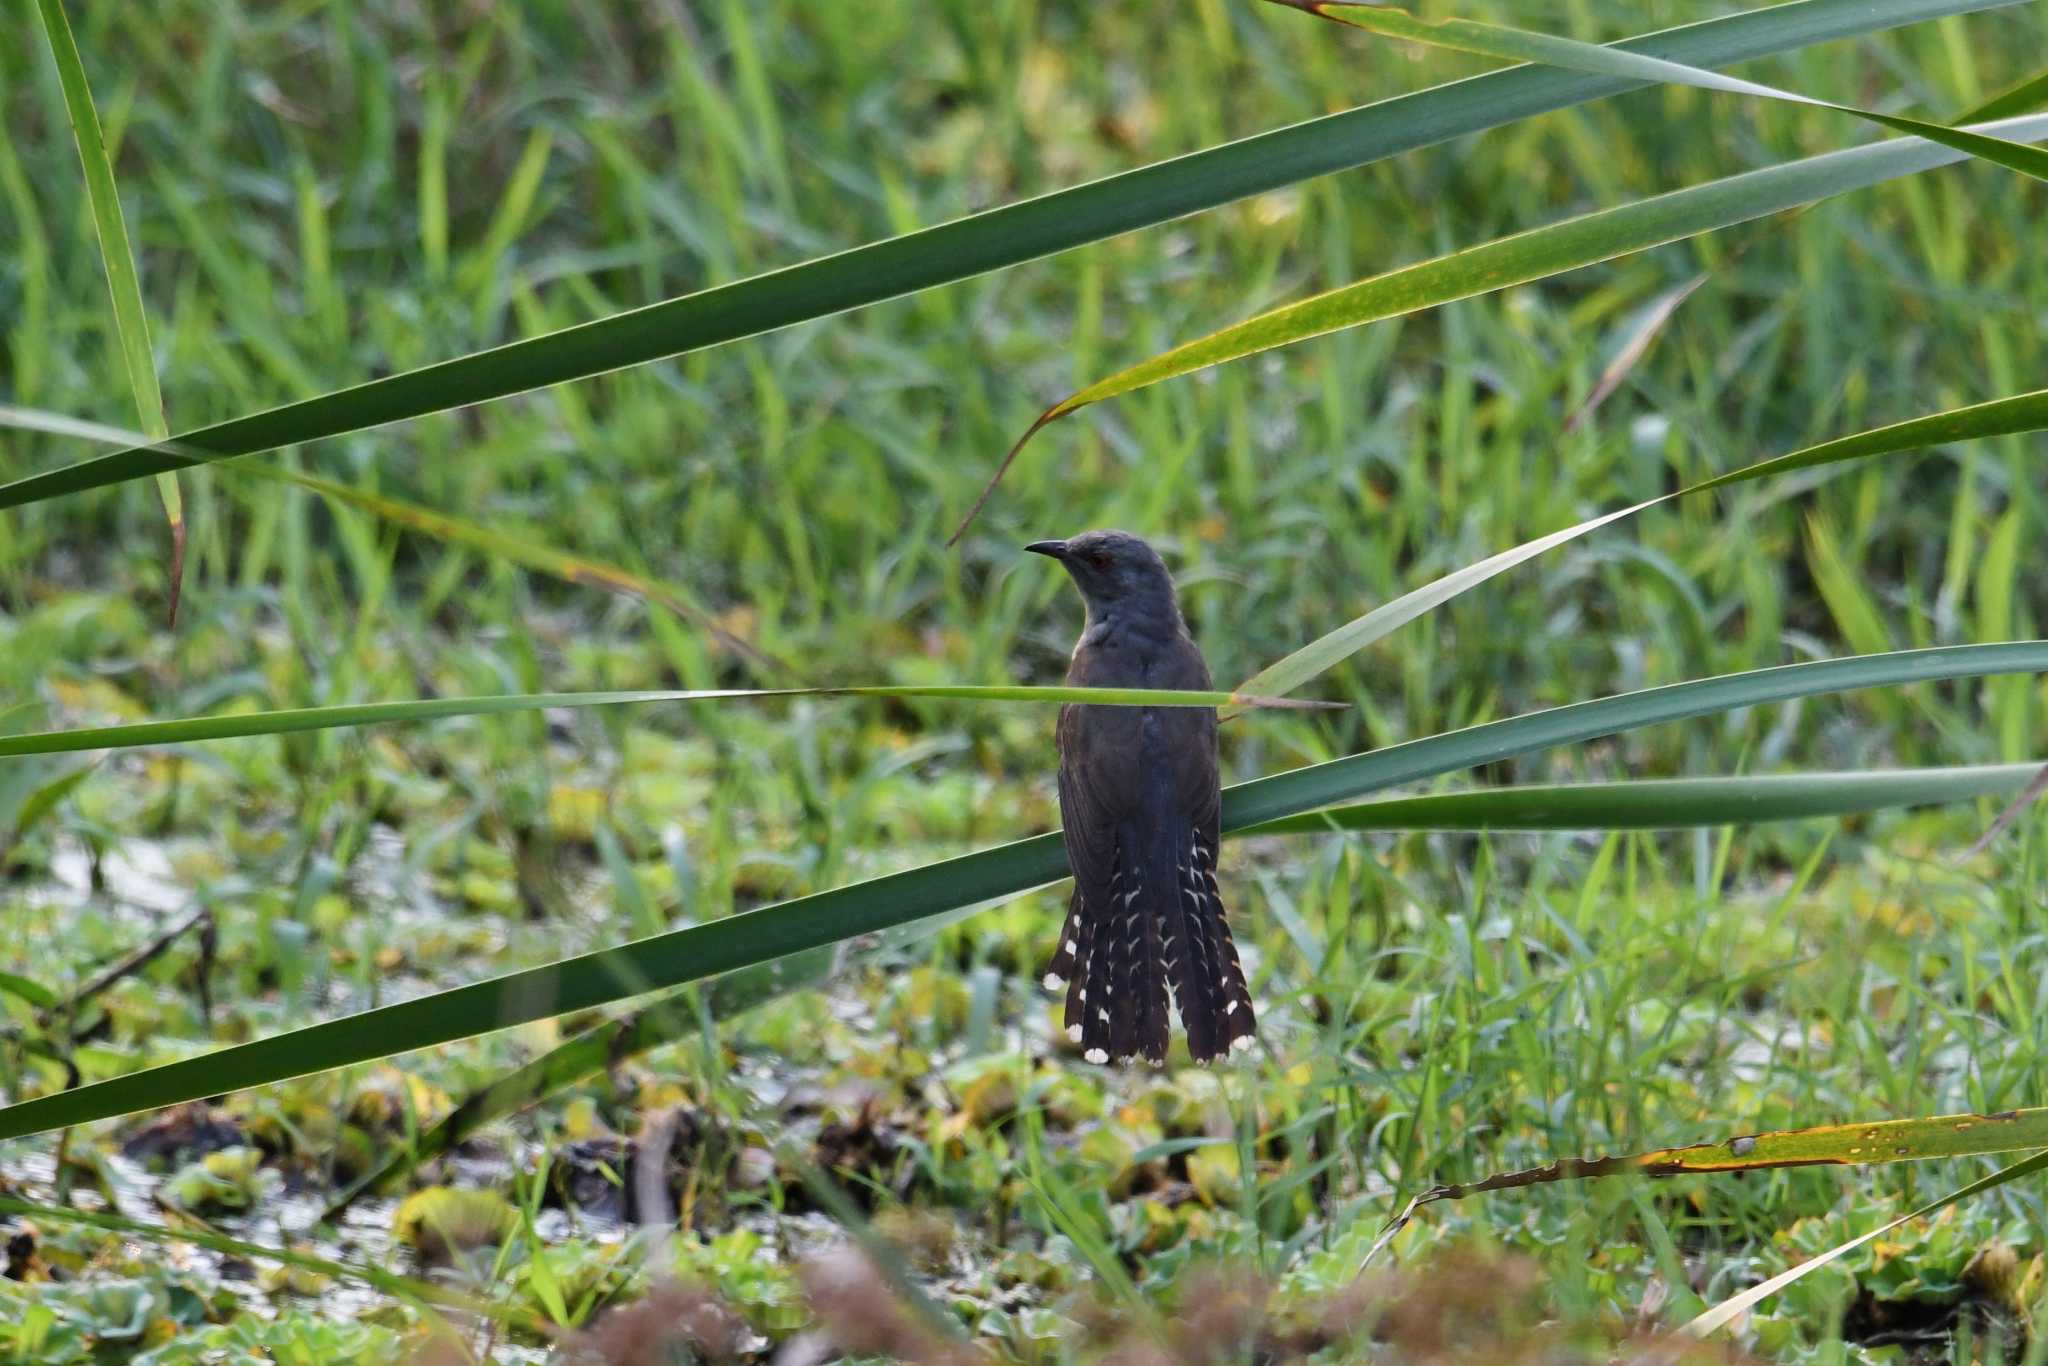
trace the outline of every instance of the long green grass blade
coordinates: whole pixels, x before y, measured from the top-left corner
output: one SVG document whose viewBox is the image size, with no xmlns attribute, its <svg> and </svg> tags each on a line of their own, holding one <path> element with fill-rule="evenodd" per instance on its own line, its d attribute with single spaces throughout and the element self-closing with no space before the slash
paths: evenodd
<svg viewBox="0 0 2048 1366">
<path fill-rule="evenodd" d="M 57 71 L 80 159 L 110 296 L 117 340 L 140 423 L 151 441 L 162 440 L 168 433 L 138 277 L 111 164 L 81 58 L 60 0 L 38 0 L 38 10 Z M 172 538 L 172 555 L 168 575 L 168 616 L 175 625 L 181 588 L 186 533 L 181 491 L 175 474 L 166 470 L 156 477 Z"/>
<path fill-rule="evenodd" d="M 1358 616 L 1257 672 L 1238 687 L 1243 693 L 1281 697 L 1420 616 L 1493 577 L 1550 550 L 1647 509 L 1694 494 L 1790 472 L 1979 437 L 2048 430 L 2048 389 L 1952 409 L 1846 436 L 1755 463 L 1638 504 L 1601 515 L 1525 543 L 1455 571 Z"/>
<path fill-rule="evenodd" d="M 1427 20 L 1381 0 L 1271 0 L 1378 34 L 1505 60 L 1546 64 L 1597 74 L 1674 83 L 1833 110 L 1888 128 L 1924 138 L 2037 178 L 2048 178 L 2048 151 L 1941 124 L 1844 105 L 1626 50 L 1461 18 Z"/>
<path fill-rule="evenodd" d="M 880 685 L 818 688 L 599 691 L 465 696 L 365 703 L 185 718 L 0 736 L 0 758 L 141 747 L 562 708 L 573 709 L 632 704 L 842 696 L 1135 706 L 1221 706 L 1288 709 L 1341 707 L 1346 704 L 1251 697 L 1242 693 L 989 685 Z"/>
<path fill-rule="evenodd" d="M 1688 491 L 1703 491 L 1757 479 L 1869 456 L 1925 448 L 1933 445 L 1992 436 L 2048 430 L 2048 390 L 2038 390 L 1939 412 L 1834 439 L 1703 481 Z"/>
<path fill-rule="evenodd" d="M 38 0 L 38 9 L 53 56 L 79 154 L 109 290 L 115 325 L 115 336 L 141 425 L 156 440 L 168 434 L 136 269 L 109 157 L 82 63 L 61 0 Z"/>
<path fill-rule="evenodd" d="M 439 363 L 188 433 L 180 439 L 218 459 L 355 431 L 697 350 L 966 278 L 1183 216 L 1275 188 L 1642 86 L 1645 82 L 1551 68 L 1527 67 L 1495 72 L 1317 119 L 593 322 Z M 1878 7 L 1861 0 L 1800 0 L 1633 38 L 1621 48 L 1695 66 L 1717 66 L 1943 16 L 2001 8 L 2021 0 L 1902 0 Z M 186 466 L 188 457 L 138 447 L 0 485 L 0 506 L 12 506 Z"/>
<path fill-rule="evenodd" d="M 1392 799 L 1327 808 L 1263 823 L 1240 832 L 1247 835 L 1425 830 L 1458 831 L 1510 831 L 1670 829 L 1831 817 L 1890 808 L 1937 804 L 2019 790 L 2039 771 L 2039 763 L 1757 776 L 1651 780 L 1590 784 L 1520 786 Z"/>
<path fill-rule="evenodd" d="M 1055 832 L 369 1011 L 0 1108 L 0 1140 L 259 1085 L 442 1043 L 683 984 L 1042 886 L 1066 875 L 1064 850 Z M 1798 664 L 1671 685 L 1502 720 L 1248 782 L 1225 790 L 1222 823 L 1228 833 L 1403 783 L 1654 724 L 1813 695 L 1932 681 L 2048 671 L 2048 640 L 1908 651 Z"/>
<path fill-rule="evenodd" d="M 1045 411 L 1004 458 L 989 482 L 991 489 L 1033 434 L 1050 423 L 1089 405 L 1220 364 L 1316 337 L 1516 286 L 1956 162 L 1966 154 L 1923 140 L 1899 139 L 1780 164 L 1576 217 L 1471 247 L 1285 305 L 1168 350 L 1077 391 Z M 2048 116 L 2037 115 L 1991 124 L 1997 131 L 2025 141 L 2048 138 Z"/>
</svg>

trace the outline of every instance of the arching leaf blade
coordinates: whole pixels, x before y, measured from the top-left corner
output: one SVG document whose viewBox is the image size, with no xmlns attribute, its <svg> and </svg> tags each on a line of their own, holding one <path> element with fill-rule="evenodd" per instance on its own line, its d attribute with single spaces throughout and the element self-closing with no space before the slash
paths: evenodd
<svg viewBox="0 0 2048 1366">
<path fill-rule="evenodd" d="M 1856 773 L 1830 773 L 1509 788 L 1386 800 L 1317 810 L 1237 831 L 1246 836 L 1399 830 L 1510 831 L 1673 828 L 1837 816 L 1892 807 L 1936 804 L 2011 790 L 2026 781 L 2034 766 L 2023 764 Z M 674 1041 L 697 1025 L 682 996 L 669 994 L 645 1009 L 597 1024 L 468 1096 L 452 1112 L 333 1201 L 324 1217 L 331 1220 L 364 1193 L 385 1187 L 506 1115 L 654 1047 Z M 824 982 L 836 964 L 830 945 L 729 974 L 713 982 L 709 1010 L 721 1021 L 764 997 Z M 881 946 L 909 933 L 922 934 L 967 912 L 957 912 L 874 936 Z"/>
<path fill-rule="evenodd" d="M 1691 495 L 1782 474 L 1886 454 L 1919 450 L 1933 445 L 1990 436 L 2048 430 L 2048 390 L 2040 390 L 1948 410 L 1841 437 L 1742 467 L 1665 495 L 1577 523 L 1452 572 L 1354 618 L 1254 674 L 1239 686 L 1241 691 L 1262 696 L 1283 696 L 1411 621 L 1488 580 L 1539 555 L 1647 509 Z"/>
<path fill-rule="evenodd" d="M 1960 161 L 1965 153 L 1927 141 L 1901 139 L 1820 155 L 1736 175 L 1550 224 L 1395 270 L 1274 309 L 1173 348 L 1091 384 L 1055 404 L 1040 419 L 1039 426 L 1086 406 L 1214 366 L 1308 339 L 1520 285 Z M 1990 125 L 1997 132 L 2022 141 L 2048 137 L 2048 116 L 2034 115 Z"/>
<path fill-rule="evenodd" d="M 1821 1165 L 1857 1166 L 1992 1154 L 2039 1147 L 2048 1142 L 2048 1107 L 1987 1114 L 1967 1113 L 1834 1124 L 1729 1137 L 1678 1147 L 1599 1157 L 1562 1157 L 1542 1166 L 1498 1172 L 1474 1180 L 1438 1185 L 1414 1197 L 1380 1233 L 1364 1259 L 1368 1264 L 1426 1205 L 1481 1194 L 1575 1181 L 1743 1172 Z M 1746 1308 L 1859 1245 L 1909 1221 L 2036 1169 L 2048 1160 L 2048 1153 L 2023 1161 L 1844 1244 L 1721 1303 L 1688 1323 L 1683 1330 L 1699 1336 L 1727 1323 Z"/>
</svg>

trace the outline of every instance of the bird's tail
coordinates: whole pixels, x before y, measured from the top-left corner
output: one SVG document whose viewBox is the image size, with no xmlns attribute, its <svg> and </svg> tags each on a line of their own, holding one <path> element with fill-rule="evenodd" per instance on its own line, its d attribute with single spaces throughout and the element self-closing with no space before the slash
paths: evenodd
<svg viewBox="0 0 2048 1366">
<path fill-rule="evenodd" d="M 1218 891 L 1213 844 L 1192 828 L 1147 840 L 1119 841 L 1115 871 L 1099 906 L 1077 887 L 1048 977 L 1067 983 L 1065 1026 L 1090 1062 L 1105 1062 L 1139 1056 L 1161 1063 L 1167 1054 L 1169 1007 L 1180 1016 L 1192 1058 L 1204 1062 L 1251 1043 L 1256 1028 L 1252 1001 Z M 1151 858 L 1130 856 L 1149 842 Z"/>
</svg>

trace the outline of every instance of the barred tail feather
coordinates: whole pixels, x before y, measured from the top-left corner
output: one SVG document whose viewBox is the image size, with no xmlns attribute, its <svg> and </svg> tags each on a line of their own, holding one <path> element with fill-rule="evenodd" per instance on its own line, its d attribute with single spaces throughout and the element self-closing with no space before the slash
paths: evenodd
<svg viewBox="0 0 2048 1366">
<path fill-rule="evenodd" d="M 1103 908 L 1090 904 L 1085 908 L 1088 924 L 1085 934 L 1088 947 L 1087 963 L 1069 995 L 1068 1016 L 1071 1037 L 1073 1022 L 1078 1011 L 1084 1059 L 1092 1063 L 1107 1063 L 1111 1057 L 1112 1028 L 1111 1007 L 1117 994 L 1118 960 L 1113 922 Z"/>
<path fill-rule="evenodd" d="M 1137 914 L 1140 936 L 1131 968 L 1136 1004 L 1133 1050 L 1157 1065 L 1165 1061 L 1170 1038 L 1169 980 L 1162 937 L 1168 930 L 1169 917 L 1159 914 L 1159 902 L 1169 902 L 1174 894 L 1170 878 L 1158 878 L 1132 908 Z"/>
<path fill-rule="evenodd" d="M 1043 984 L 1049 990 L 1056 990 L 1081 978 L 1081 967 L 1085 963 L 1084 934 L 1091 922 L 1087 916 L 1081 891 L 1078 884 L 1073 891 L 1058 945 L 1045 975 Z"/>
<path fill-rule="evenodd" d="M 1064 1020 L 1070 1041 L 1083 1045 L 1083 1057 L 1098 1064 L 1141 1056 L 1156 1063 L 1166 1059 L 1171 1016 L 1179 1015 L 1193 1059 L 1204 1062 L 1249 1044 L 1255 1031 L 1254 1010 L 1239 957 L 1227 925 L 1216 880 L 1214 846 L 1199 830 L 1186 830 L 1153 841 L 1150 860 L 1130 856 L 1142 844 L 1136 837 L 1119 840 L 1113 873 L 1105 890 L 1090 895 L 1078 884 L 1047 977 L 1047 987 L 1067 986 Z"/>
<path fill-rule="evenodd" d="M 1167 977 L 1173 989 L 1174 1005 L 1187 1037 L 1190 1054 L 1199 1061 L 1214 1055 L 1217 1050 L 1214 1027 L 1217 1008 L 1216 978 L 1200 912 L 1201 881 L 1194 859 L 1194 841 L 1191 835 L 1181 842 L 1175 862 L 1175 906 L 1165 939 Z"/>
<path fill-rule="evenodd" d="M 1090 899 L 1077 881 L 1062 939 L 1047 978 L 1062 977 L 1068 982 L 1064 1021 L 1069 1041 L 1084 1045 L 1084 1059 L 1098 1063 L 1109 1062 L 1110 1017 L 1108 1008 L 1114 996 L 1113 971 L 1115 960 L 1113 938 L 1105 909 Z M 1120 868 L 1113 872 L 1108 886 L 1109 901 L 1120 901 L 1122 877 Z"/>
<path fill-rule="evenodd" d="M 1183 975 L 1191 984 L 1181 989 L 1181 1019 L 1188 1035 L 1190 1052 L 1196 1061 L 1206 1061 L 1251 1044 L 1256 1032 L 1255 1013 L 1238 952 L 1229 929 L 1216 878 L 1216 851 L 1213 843 L 1197 830 L 1189 841 L 1189 859 L 1184 868 L 1178 906 L 1189 943 Z"/>
<path fill-rule="evenodd" d="M 1108 1005 L 1111 1018 L 1110 1058 L 1116 1062 L 1141 1055 L 1157 1063 L 1164 1060 L 1168 1038 L 1165 978 L 1161 961 L 1158 899 L 1171 889 L 1159 885 L 1156 861 L 1126 857 L 1120 860 L 1123 887 L 1122 898 L 1101 930 L 1111 937 L 1114 956 L 1112 966 L 1114 998 Z M 1138 840 L 1120 841 L 1120 852 L 1132 850 Z"/>
</svg>

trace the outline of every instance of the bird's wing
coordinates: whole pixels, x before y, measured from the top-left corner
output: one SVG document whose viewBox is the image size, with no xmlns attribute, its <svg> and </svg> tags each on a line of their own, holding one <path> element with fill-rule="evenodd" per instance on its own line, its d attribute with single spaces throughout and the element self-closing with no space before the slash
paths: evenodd
<svg viewBox="0 0 2048 1366">
<path fill-rule="evenodd" d="M 1160 822 L 1168 833 L 1149 856 L 1172 889 L 1171 899 L 1158 905 L 1154 913 L 1164 928 L 1160 945 L 1162 973 L 1171 987 L 1173 1004 L 1185 1030 L 1191 1056 L 1202 1062 L 1249 1042 L 1256 1028 L 1253 1006 L 1236 945 L 1229 929 L 1216 875 L 1220 821 L 1220 792 L 1214 712 L 1177 708 L 1165 716 L 1173 772 Z"/>
<path fill-rule="evenodd" d="M 1114 808 L 1108 797 L 1122 785 L 1107 785 L 1088 770 L 1084 747 L 1076 738 L 1081 719 L 1077 705 L 1070 704 L 1061 708 L 1058 727 L 1060 757 L 1058 784 L 1063 838 L 1075 884 L 1075 901 L 1106 906 L 1117 878 L 1117 829 L 1125 813 Z M 1072 932 L 1064 934 L 1051 968 L 1053 975 L 1071 979 L 1077 946 Z M 1074 917 L 1069 917 L 1069 931 L 1078 928 Z"/>
</svg>

